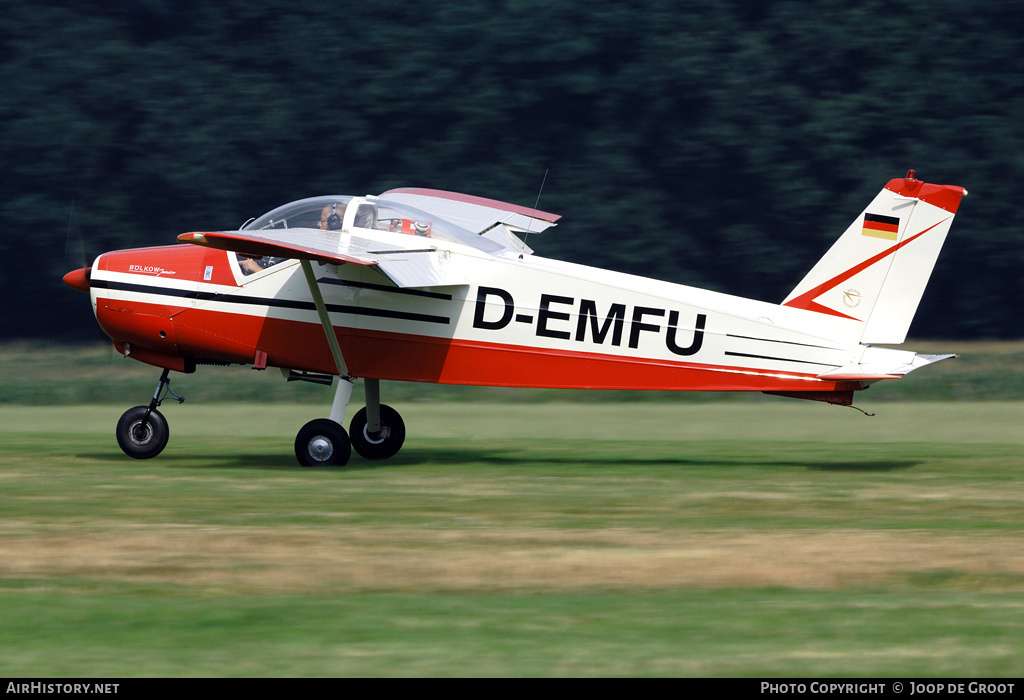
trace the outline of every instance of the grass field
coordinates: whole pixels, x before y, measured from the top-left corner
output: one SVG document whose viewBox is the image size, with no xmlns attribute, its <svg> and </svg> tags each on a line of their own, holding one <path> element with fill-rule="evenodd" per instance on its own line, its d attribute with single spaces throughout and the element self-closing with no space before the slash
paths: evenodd
<svg viewBox="0 0 1024 700">
<path fill-rule="evenodd" d="M 780 399 L 719 403 L 546 401 L 514 404 L 458 400 L 432 402 L 415 395 L 394 403 L 410 427 L 405 449 L 388 463 L 353 460 L 346 469 L 303 469 L 295 465 L 291 444 L 298 426 L 326 411 L 330 391 L 320 387 L 321 404 L 209 403 L 164 404 L 172 441 L 160 458 L 140 463 L 122 456 L 112 435 L 117 416 L 130 404 L 143 402 L 156 378 L 147 370 L 141 396 L 110 405 L 0 405 L 0 676 L 498 675 L 1019 676 L 1024 672 L 1024 564 L 1023 402 L 880 402 L 872 419 L 849 409 Z"/>
</svg>

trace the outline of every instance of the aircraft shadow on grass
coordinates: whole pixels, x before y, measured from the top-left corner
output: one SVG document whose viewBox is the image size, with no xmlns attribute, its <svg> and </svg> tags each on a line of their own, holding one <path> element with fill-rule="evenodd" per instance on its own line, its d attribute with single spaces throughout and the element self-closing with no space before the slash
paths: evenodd
<svg viewBox="0 0 1024 700">
<path fill-rule="evenodd" d="M 835 472 L 887 472 L 910 469 L 921 463 L 913 460 L 875 460 L 873 461 L 856 461 L 828 463 L 814 463 L 806 465 L 808 469 Z"/>
<path fill-rule="evenodd" d="M 542 450 L 499 450 L 474 447 L 456 448 L 447 447 L 407 447 L 400 455 L 385 461 L 378 461 L 355 458 L 344 467 L 314 467 L 314 471 L 326 470 L 339 473 L 385 469 L 413 468 L 429 464 L 450 464 L 454 465 L 479 464 L 513 467 L 548 463 L 554 467 L 619 467 L 630 466 L 638 470 L 657 467 L 695 468 L 714 467 L 726 470 L 730 468 L 805 469 L 825 472 L 878 473 L 911 469 L 921 462 L 910 459 L 839 459 L 826 461 L 818 459 L 804 461 L 771 459 L 767 454 L 714 459 L 686 457 L 660 457 L 647 459 L 636 455 L 609 455 L 596 457 L 578 458 L 563 454 L 547 454 Z M 197 464 L 202 458 L 165 452 L 155 464 L 175 469 L 183 467 L 187 461 L 189 468 L 230 469 L 249 469 L 296 472 L 305 470 L 296 466 L 291 452 L 278 452 L 212 456 Z M 107 452 L 102 454 L 78 455 L 82 458 L 128 463 L 120 452 Z"/>
</svg>

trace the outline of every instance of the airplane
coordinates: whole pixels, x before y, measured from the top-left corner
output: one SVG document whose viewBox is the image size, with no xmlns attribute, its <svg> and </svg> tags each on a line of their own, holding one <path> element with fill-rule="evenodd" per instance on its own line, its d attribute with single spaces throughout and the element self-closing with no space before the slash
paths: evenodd
<svg viewBox="0 0 1024 700">
<path fill-rule="evenodd" d="M 354 450 L 365 459 L 388 459 L 401 449 L 407 432 L 400 413 L 380 401 L 380 380 L 513 387 L 756 392 L 850 406 L 855 392 L 955 355 L 929 355 L 878 346 L 903 344 L 965 188 L 924 183 L 912 172 L 888 182 L 785 299 L 777 304 L 536 256 L 524 240 L 557 224 L 560 216 L 532 208 L 442 190 L 403 188 L 367 196 L 320 196 L 288 203 L 244 224 L 239 230 L 183 233 L 175 245 L 108 252 L 63 278 L 69 286 L 89 293 L 95 318 L 121 355 L 163 369 L 150 403 L 128 409 L 116 425 L 117 442 L 127 455 L 141 459 L 156 457 L 168 442 L 167 421 L 157 409 L 170 391 L 170 371 L 189 373 L 204 365 L 247 364 L 258 370 L 278 368 L 287 379 L 335 386 L 330 414 L 303 425 L 295 439 L 295 455 L 302 466 L 344 466 Z M 364 382 L 366 405 L 353 415 L 347 432 L 342 424 L 357 377 Z"/>
</svg>

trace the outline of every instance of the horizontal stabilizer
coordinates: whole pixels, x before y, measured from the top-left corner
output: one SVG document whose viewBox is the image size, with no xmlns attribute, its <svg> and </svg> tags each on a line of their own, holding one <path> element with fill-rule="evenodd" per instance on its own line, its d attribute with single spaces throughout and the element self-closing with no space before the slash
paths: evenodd
<svg viewBox="0 0 1024 700">
<path fill-rule="evenodd" d="M 959 357 L 955 354 L 933 355 L 919 354 L 909 351 L 866 346 L 859 362 L 844 366 L 824 374 L 818 375 L 818 379 L 837 381 L 856 381 L 871 382 L 887 379 L 898 379 L 916 369 L 939 361 Z"/>
</svg>

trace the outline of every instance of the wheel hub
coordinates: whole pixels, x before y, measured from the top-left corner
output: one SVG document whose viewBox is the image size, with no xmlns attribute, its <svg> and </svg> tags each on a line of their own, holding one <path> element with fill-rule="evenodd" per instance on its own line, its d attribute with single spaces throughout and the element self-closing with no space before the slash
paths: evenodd
<svg viewBox="0 0 1024 700">
<path fill-rule="evenodd" d="M 333 443 L 326 437 L 321 435 L 317 435 L 310 440 L 308 444 L 309 455 L 319 462 L 326 462 L 332 457 L 334 450 Z"/>
<path fill-rule="evenodd" d="M 142 420 L 134 422 L 129 430 L 129 435 L 132 442 L 138 445 L 144 445 L 148 443 L 152 437 L 153 430 L 149 423 L 143 423 Z"/>
<path fill-rule="evenodd" d="M 363 436 L 370 444 L 380 444 L 386 441 L 390 434 L 390 429 L 386 426 L 382 424 L 379 432 L 375 434 L 368 431 L 367 426 L 363 426 Z"/>
</svg>

